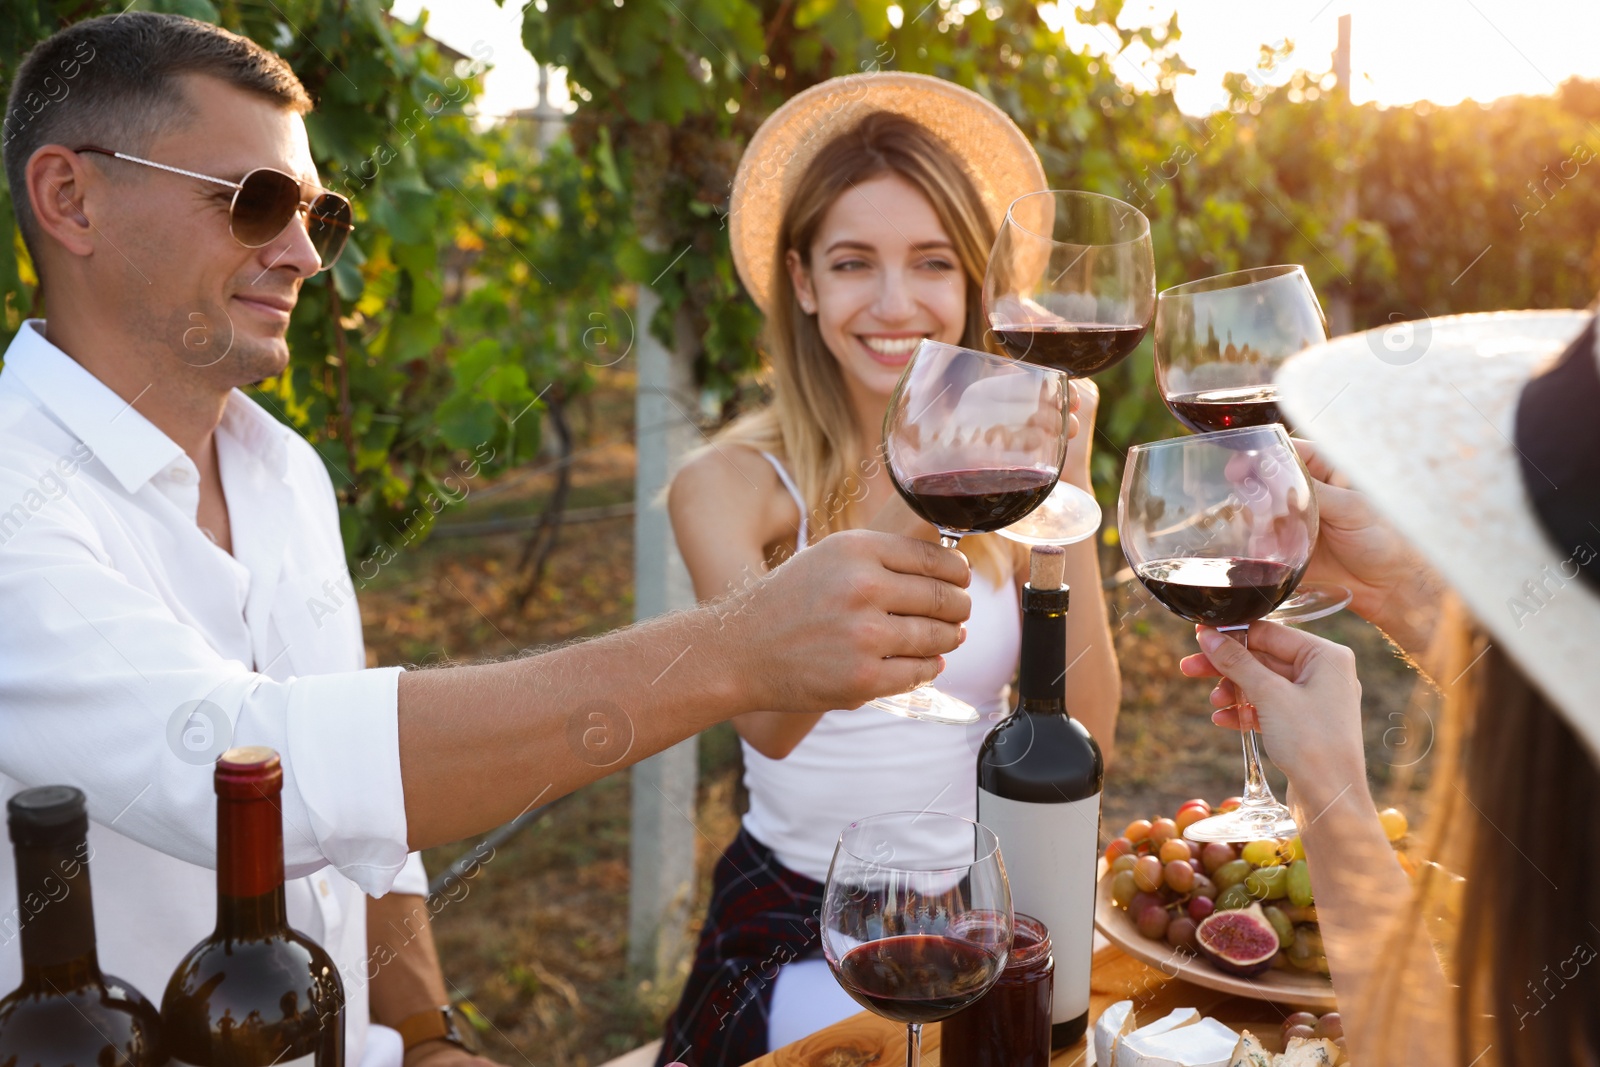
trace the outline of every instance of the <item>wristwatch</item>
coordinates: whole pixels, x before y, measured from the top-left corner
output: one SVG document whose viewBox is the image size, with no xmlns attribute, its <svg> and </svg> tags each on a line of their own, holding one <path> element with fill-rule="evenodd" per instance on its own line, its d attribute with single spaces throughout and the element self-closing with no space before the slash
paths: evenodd
<svg viewBox="0 0 1600 1067">
<path fill-rule="evenodd" d="M 477 1038 L 470 1025 L 461 1026 L 457 1024 L 458 1009 L 446 1004 L 445 1006 L 416 1013 L 401 1021 L 396 1028 L 401 1035 L 405 1052 L 409 1053 L 413 1047 L 427 1041 L 444 1040 L 474 1055 L 481 1051 Z"/>
</svg>

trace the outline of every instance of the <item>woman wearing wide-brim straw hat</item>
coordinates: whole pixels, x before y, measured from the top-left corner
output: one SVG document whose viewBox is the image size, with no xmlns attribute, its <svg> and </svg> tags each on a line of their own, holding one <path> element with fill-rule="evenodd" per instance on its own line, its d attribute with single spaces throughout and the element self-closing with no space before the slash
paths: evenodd
<svg viewBox="0 0 1600 1067">
<path fill-rule="evenodd" d="M 995 233 L 1012 199 L 1045 188 L 1043 169 L 1029 141 L 1001 110 L 969 90 L 928 76 L 888 72 L 834 78 L 795 96 L 765 121 L 747 147 L 733 186 L 729 224 L 733 257 L 743 282 L 767 319 L 763 349 L 770 365 L 771 401 L 724 430 L 676 476 L 669 496 L 674 531 L 699 597 L 717 596 L 822 537 L 869 525 L 933 539 L 936 534 L 901 504 L 879 457 L 887 397 L 922 337 L 985 349 L 981 285 Z M 839 987 L 821 956 L 817 915 L 833 846 L 848 822 L 885 811 L 926 808 L 975 817 L 977 747 L 1009 702 L 1002 696 L 1016 669 L 1020 642 L 1017 551 L 1003 539 L 984 535 L 961 542 L 974 570 L 966 642 L 947 659 L 938 687 L 978 708 L 983 718 L 971 727 L 918 722 L 864 707 L 816 716 L 745 715 L 738 720 L 751 808 L 714 874 L 713 897 L 683 999 L 668 1022 L 661 1057 L 701 1067 L 740 1063 L 861 1009 Z M 1068 619 L 1070 708 L 1109 751 L 1120 689 L 1092 541 L 1068 547 L 1070 584 L 1079 590 Z M 1064 477 L 1086 488 L 1094 393 L 1085 389 Z"/>
<path fill-rule="evenodd" d="M 1359 689 L 1349 651 L 1305 633 L 1266 623 L 1252 626 L 1248 652 L 1209 629 L 1198 634 L 1204 653 L 1184 660 L 1185 673 L 1229 678 L 1213 695 L 1218 723 L 1234 725 L 1232 685 L 1250 694 L 1275 762 L 1288 776 L 1311 872 L 1322 933 L 1352 1062 L 1418 1065 L 1600 1063 L 1600 725 L 1600 360 L 1593 316 L 1562 310 L 1437 318 L 1413 328 L 1407 344 L 1377 332 L 1337 339 L 1294 357 L 1279 374 L 1280 405 L 1316 442 L 1311 466 L 1326 478 L 1334 468 L 1354 489 L 1319 486 L 1325 559 L 1357 590 L 1354 607 L 1419 657 L 1442 689 L 1446 714 L 1435 730 L 1413 728 L 1396 762 L 1431 758 L 1430 827 L 1420 854 L 1431 859 L 1412 884 L 1391 852 L 1368 790 L 1361 744 Z"/>
</svg>

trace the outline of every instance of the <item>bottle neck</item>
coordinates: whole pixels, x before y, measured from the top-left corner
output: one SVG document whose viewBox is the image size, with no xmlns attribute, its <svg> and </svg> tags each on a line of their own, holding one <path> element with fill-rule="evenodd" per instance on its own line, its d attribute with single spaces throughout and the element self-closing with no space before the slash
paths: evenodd
<svg viewBox="0 0 1600 1067">
<path fill-rule="evenodd" d="M 1037 590 L 1025 584 L 1022 601 L 1023 614 L 1018 687 L 1020 713 L 1044 715 L 1066 715 L 1065 691 L 1066 653 L 1066 618 L 1070 593 L 1066 588 Z"/>
<path fill-rule="evenodd" d="M 45 846 L 17 846 L 15 850 L 24 988 L 40 993 L 62 993 L 102 982 L 97 956 L 86 839 Z"/>
<path fill-rule="evenodd" d="M 276 791 L 269 797 L 236 798 L 218 796 L 217 933 L 225 938 L 251 940 L 267 937 L 287 930 L 284 874 L 282 817 Z"/>
</svg>

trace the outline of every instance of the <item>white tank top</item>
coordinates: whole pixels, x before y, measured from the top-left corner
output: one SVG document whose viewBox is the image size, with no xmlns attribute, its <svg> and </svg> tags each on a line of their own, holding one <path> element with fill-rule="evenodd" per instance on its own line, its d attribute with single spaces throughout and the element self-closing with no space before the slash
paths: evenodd
<svg viewBox="0 0 1600 1067">
<path fill-rule="evenodd" d="M 750 806 L 743 821 L 746 830 L 773 851 L 785 867 L 823 882 L 839 835 L 849 822 L 869 815 L 902 810 L 934 810 L 976 819 L 976 756 L 985 734 L 1009 711 L 1004 692 L 1014 674 L 1020 649 L 1020 615 L 1014 582 L 1008 579 L 997 586 L 975 573 L 970 590 L 972 607 L 966 643 L 946 656 L 946 667 L 935 684 L 979 709 L 980 722 L 966 727 L 909 720 L 868 707 L 828 712 L 787 757 L 771 760 L 742 741 Z M 806 504 L 778 458 L 763 452 L 798 505 L 801 516 L 797 552 L 807 545 Z"/>
</svg>

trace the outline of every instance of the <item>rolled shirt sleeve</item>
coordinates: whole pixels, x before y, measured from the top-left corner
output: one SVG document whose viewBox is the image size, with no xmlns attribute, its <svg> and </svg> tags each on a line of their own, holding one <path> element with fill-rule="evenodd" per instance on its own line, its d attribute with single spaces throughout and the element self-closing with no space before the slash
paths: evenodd
<svg viewBox="0 0 1600 1067">
<path fill-rule="evenodd" d="M 425 897 L 428 893 L 429 880 L 420 852 L 414 852 L 409 855 L 405 864 L 393 880 L 391 892 Z"/>
<path fill-rule="evenodd" d="M 129 579 L 134 560 L 112 560 L 95 535 L 95 522 L 69 498 L 32 517 L 0 546 L 0 606 L 0 661 L 0 772 L 26 785 L 73 784 L 88 794 L 91 818 L 142 844 L 197 865 L 215 867 L 214 758 L 230 745 L 267 745 L 283 754 L 284 776 L 282 801 L 286 874 L 293 879 L 331 864 L 371 895 L 387 893 L 409 860 L 398 744 L 396 667 L 274 680 L 216 652 L 181 611 Z M 159 582 L 162 576 L 134 575 L 135 579 Z"/>
</svg>

